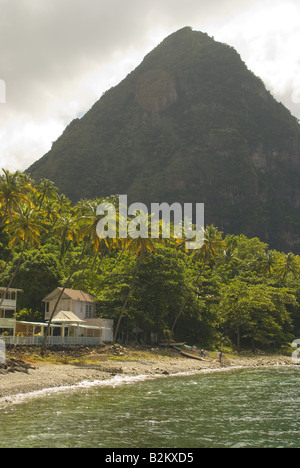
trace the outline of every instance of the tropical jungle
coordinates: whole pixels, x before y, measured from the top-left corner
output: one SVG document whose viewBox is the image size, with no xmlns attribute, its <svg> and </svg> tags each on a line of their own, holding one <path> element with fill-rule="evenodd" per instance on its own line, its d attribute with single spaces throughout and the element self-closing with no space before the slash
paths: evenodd
<svg viewBox="0 0 300 468">
<path fill-rule="evenodd" d="M 258 238 L 249 238 L 244 235 L 225 234 L 216 225 L 205 226 L 204 243 L 198 250 L 186 251 L 184 239 L 178 239 L 174 235 L 169 239 L 119 239 L 99 238 L 95 229 L 101 217 L 96 212 L 97 206 L 105 200 L 115 204 L 117 196 L 91 200 L 84 199 L 74 204 L 49 180 L 43 179 L 38 183 L 32 180 L 29 175 L 19 172 L 12 173 L 4 169 L 0 179 L 0 286 L 20 288 L 23 292 L 19 295 L 17 318 L 26 321 L 44 321 L 44 305 L 41 300 L 57 286 L 86 290 L 97 299 L 97 316 L 115 319 L 115 341 L 130 337 L 135 329 L 143 330 L 143 338 L 146 342 L 151 336 L 156 336 L 158 341 L 182 340 L 208 347 L 230 346 L 236 349 L 263 349 L 272 351 L 286 346 L 300 335 L 300 257 L 290 252 L 276 251 Z"/>
</svg>

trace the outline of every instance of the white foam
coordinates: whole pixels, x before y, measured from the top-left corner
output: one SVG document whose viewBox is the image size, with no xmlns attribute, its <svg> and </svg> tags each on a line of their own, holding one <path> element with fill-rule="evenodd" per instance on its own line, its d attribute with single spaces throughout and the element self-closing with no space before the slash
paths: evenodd
<svg viewBox="0 0 300 468">
<path fill-rule="evenodd" d="M 33 399 L 44 398 L 55 394 L 83 389 L 87 389 L 99 387 L 107 387 L 109 386 L 114 388 L 126 384 L 131 384 L 159 378 L 180 377 L 198 375 L 205 373 L 223 372 L 232 370 L 243 369 L 243 366 L 231 366 L 233 367 L 221 368 L 207 368 L 207 369 L 179 372 L 166 375 L 160 374 L 137 375 L 131 376 L 125 375 L 117 375 L 112 378 L 104 380 L 87 381 L 86 380 L 74 385 L 55 387 L 48 388 L 31 392 L 17 394 L 17 395 L 0 398 L 0 410 L 5 408 L 8 406 L 20 404 Z"/>
<path fill-rule="evenodd" d="M 82 389 L 86 389 L 98 387 L 105 387 L 110 386 L 114 388 L 118 386 L 126 384 L 131 384 L 159 377 L 163 377 L 160 375 L 139 375 L 135 376 L 114 376 L 113 378 L 105 380 L 83 381 L 79 383 L 74 385 L 55 387 L 48 388 L 31 392 L 17 394 L 17 395 L 0 398 L 0 410 L 10 405 L 20 404 L 28 400 L 44 397 L 50 396 L 54 394 L 78 390 Z"/>
</svg>

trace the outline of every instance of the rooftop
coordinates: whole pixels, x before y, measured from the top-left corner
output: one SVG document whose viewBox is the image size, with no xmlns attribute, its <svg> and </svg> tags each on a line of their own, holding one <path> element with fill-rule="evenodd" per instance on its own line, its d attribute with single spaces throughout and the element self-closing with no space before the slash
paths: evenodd
<svg viewBox="0 0 300 468">
<path fill-rule="evenodd" d="M 68 296 L 71 299 L 75 301 L 85 302 L 94 303 L 95 301 L 93 297 L 88 293 L 84 291 L 80 290 L 76 290 L 68 289 L 66 288 L 64 291 L 64 295 Z M 58 291 L 62 292 L 63 288 L 62 287 L 58 287 L 43 299 L 44 302 L 51 299 L 53 295 L 54 297 Z"/>
</svg>

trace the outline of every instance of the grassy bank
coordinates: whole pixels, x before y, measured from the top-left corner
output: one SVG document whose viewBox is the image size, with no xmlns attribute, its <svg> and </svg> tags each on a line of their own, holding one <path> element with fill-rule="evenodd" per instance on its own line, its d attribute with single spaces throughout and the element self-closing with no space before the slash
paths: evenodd
<svg viewBox="0 0 300 468">
<path fill-rule="evenodd" d="M 133 362 L 180 358 L 180 352 L 171 348 L 143 346 L 102 345 L 94 347 L 55 347 L 47 351 L 44 357 L 39 354 L 39 348 L 33 347 L 15 347 L 7 351 L 7 357 L 10 358 L 22 359 L 26 363 L 34 364 L 45 363 L 43 364 L 64 365 L 91 364 L 106 362 Z M 258 350 L 257 352 L 243 351 L 239 353 L 229 348 L 224 348 L 222 351 L 227 360 L 234 362 L 243 361 L 248 359 L 251 360 L 270 357 L 275 358 L 278 356 L 290 358 L 294 350 L 292 348 L 270 352 L 266 352 Z M 208 352 L 207 360 L 212 360 L 217 359 L 218 351 L 214 350 Z"/>
</svg>

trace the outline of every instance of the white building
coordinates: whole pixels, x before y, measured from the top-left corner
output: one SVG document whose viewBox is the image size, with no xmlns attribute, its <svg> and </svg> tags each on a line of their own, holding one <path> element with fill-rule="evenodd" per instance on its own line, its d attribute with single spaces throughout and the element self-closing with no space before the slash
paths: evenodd
<svg viewBox="0 0 300 468">
<path fill-rule="evenodd" d="M 109 343 L 113 341 L 113 320 L 103 319 L 96 317 L 96 306 L 95 301 L 92 296 L 83 291 L 65 289 L 62 295 L 51 323 L 49 336 L 47 336 L 47 345 L 98 345 L 104 342 Z M 0 339 L 6 343 L 13 345 L 41 345 L 48 328 L 48 324 L 44 323 L 17 321 L 15 317 L 17 302 L 17 293 L 22 290 L 13 289 L 0 288 Z M 45 322 L 49 321 L 57 301 L 62 292 L 62 288 L 57 288 L 43 299 L 45 306 Z"/>
<path fill-rule="evenodd" d="M 65 289 L 57 306 L 55 314 L 52 320 L 52 323 L 65 324 L 65 327 L 69 321 L 69 323 L 78 324 L 80 328 L 87 327 L 91 330 L 101 329 L 101 342 L 113 342 L 113 320 L 98 318 L 96 316 L 96 304 L 94 298 L 89 294 L 81 290 Z M 45 321 L 49 321 L 63 288 L 58 287 L 43 299 L 45 306 Z"/>
<path fill-rule="evenodd" d="M 16 321 L 15 317 L 17 305 L 17 298 L 18 292 L 21 292 L 23 290 L 12 288 L 0 287 L 0 336 L 4 332 L 15 334 L 16 330 Z"/>
<path fill-rule="evenodd" d="M 18 292 L 20 292 L 23 290 L 11 288 L 7 289 L 6 287 L 0 287 L 0 318 L 14 318 L 16 312 L 17 304 L 17 298 Z"/>
</svg>

